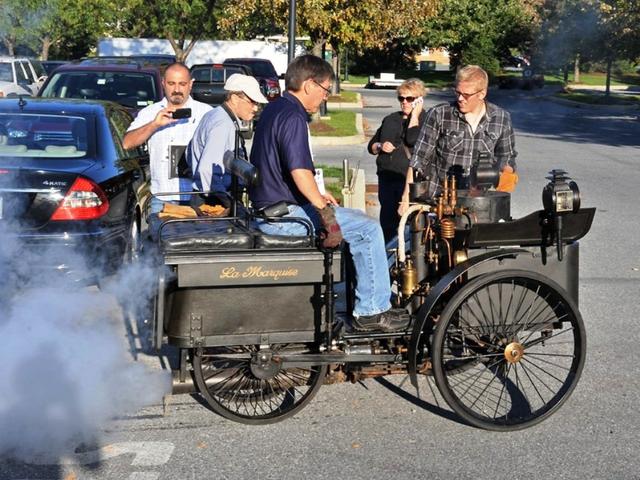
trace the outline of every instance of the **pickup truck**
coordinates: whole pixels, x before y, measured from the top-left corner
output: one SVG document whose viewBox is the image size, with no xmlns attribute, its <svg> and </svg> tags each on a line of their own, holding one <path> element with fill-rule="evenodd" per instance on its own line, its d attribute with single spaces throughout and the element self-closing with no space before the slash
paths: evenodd
<svg viewBox="0 0 640 480">
<path fill-rule="evenodd" d="M 191 67 L 191 74 L 194 81 L 191 93 L 191 96 L 196 100 L 215 106 L 219 105 L 223 103 L 227 92 L 224 89 L 224 85 L 228 77 L 236 73 L 253 76 L 249 68 L 241 65 L 205 64 L 198 64 Z M 241 120 L 240 127 L 243 137 L 247 139 L 251 138 L 253 134 L 253 122 L 245 122 Z"/>
<path fill-rule="evenodd" d="M 236 73 L 240 73 L 246 75 L 252 75 L 251 71 L 246 67 L 239 65 L 205 64 L 200 64 L 191 66 L 191 74 L 194 81 L 191 94 L 194 99 L 214 106 L 222 104 L 225 98 L 226 92 L 223 87 L 228 77 Z"/>
</svg>

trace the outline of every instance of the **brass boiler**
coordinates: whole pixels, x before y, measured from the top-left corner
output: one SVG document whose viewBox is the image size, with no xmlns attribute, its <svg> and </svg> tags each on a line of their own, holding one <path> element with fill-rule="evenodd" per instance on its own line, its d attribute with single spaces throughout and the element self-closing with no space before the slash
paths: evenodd
<svg viewBox="0 0 640 480">
<path fill-rule="evenodd" d="M 398 233 L 399 237 L 399 246 L 394 278 L 398 283 L 398 289 L 401 294 L 401 304 L 405 306 L 412 305 L 413 309 L 417 309 L 433 284 L 457 265 L 468 259 L 466 240 L 467 232 L 474 223 L 484 223 L 510 220 L 510 194 L 491 190 L 472 189 L 468 190 L 457 190 L 455 175 L 444 179 L 436 205 L 429 205 L 424 198 L 412 198 L 412 205 L 403 217 Z M 404 240 L 400 236 L 404 234 L 404 225 L 410 221 L 410 256 L 404 256 Z M 414 191 L 425 191 L 419 187 Z"/>
</svg>

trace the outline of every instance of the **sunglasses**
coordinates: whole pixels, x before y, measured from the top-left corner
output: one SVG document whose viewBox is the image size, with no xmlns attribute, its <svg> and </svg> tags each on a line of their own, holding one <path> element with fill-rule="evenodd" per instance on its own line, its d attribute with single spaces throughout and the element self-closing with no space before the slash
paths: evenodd
<svg viewBox="0 0 640 480">
<path fill-rule="evenodd" d="M 461 96 L 466 100 L 467 100 L 473 96 L 481 92 L 483 90 L 479 90 L 475 92 L 469 93 L 462 92 L 457 90 L 454 90 L 454 93 L 456 97 L 457 98 Z"/>
<path fill-rule="evenodd" d="M 417 97 L 411 96 L 402 96 L 398 95 L 397 98 L 400 103 L 401 103 L 406 100 L 406 101 L 410 103 L 416 100 Z"/>
</svg>

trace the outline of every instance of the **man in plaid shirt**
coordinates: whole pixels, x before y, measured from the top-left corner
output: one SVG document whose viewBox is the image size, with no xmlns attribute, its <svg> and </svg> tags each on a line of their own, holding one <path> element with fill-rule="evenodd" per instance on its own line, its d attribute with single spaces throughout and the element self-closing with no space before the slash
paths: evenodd
<svg viewBox="0 0 640 480">
<path fill-rule="evenodd" d="M 464 179 L 469 175 L 472 166 L 481 155 L 493 159 L 500 172 L 500 183 L 496 189 L 503 191 L 513 191 L 517 182 L 515 140 L 510 114 L 496 105 L 485 101 L 488 85 L 488 75 L 482 68 L 471 64 L 461 69 L 456 76 L 455 87 L 456 102 L 438 105 L 429 110 L 412 155 L 407 176 L 407 182 L 399 210 L 400 215 L 407 209 L 409 198 L 409 183 L 413 183 L 414 171 L 424 180 L 428 182 L 428 196 L 433 197 L 438 191 L 446 174 L 455 172 Z"/>
</svg>

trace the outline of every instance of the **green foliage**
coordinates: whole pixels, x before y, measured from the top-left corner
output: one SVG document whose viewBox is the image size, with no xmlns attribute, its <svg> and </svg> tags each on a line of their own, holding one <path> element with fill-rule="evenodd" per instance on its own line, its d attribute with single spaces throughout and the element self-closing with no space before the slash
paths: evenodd
<svg viewBox="0 0 640 480">
<path fill-rule="evenodd" d="M 216 0 L 152 0 L 151 2 L 143 0 L 118 0 L 121 13 L 120 20 L 114 28 L 114 33 L 124 36 L 131 37 L 147 36 L 168 39 L 174 49 L 178 61 L 185 61 L 196 41 L 205 37 L 213 37 L 216 26 L 216 18 L 214 11 L 216 4 Z M 144 18 L 144 22 L 139 21 Z"/>
<path fill-rule="evenodd" d="M 524 51 L 528 49 L 533 35 L 533 12 L 527 8 L 523 0 L 441 0 L 437 15 L 426 20 L 424 27 L 425 34 L 415 42 L 433 47 L 446 47 L 449 51 L 451 62 L 454 67 L 472 63 L 479 64 L 493 74 L 498 72 L 500 58 L 507 55 L 513 49 Z"/>
</svg>

